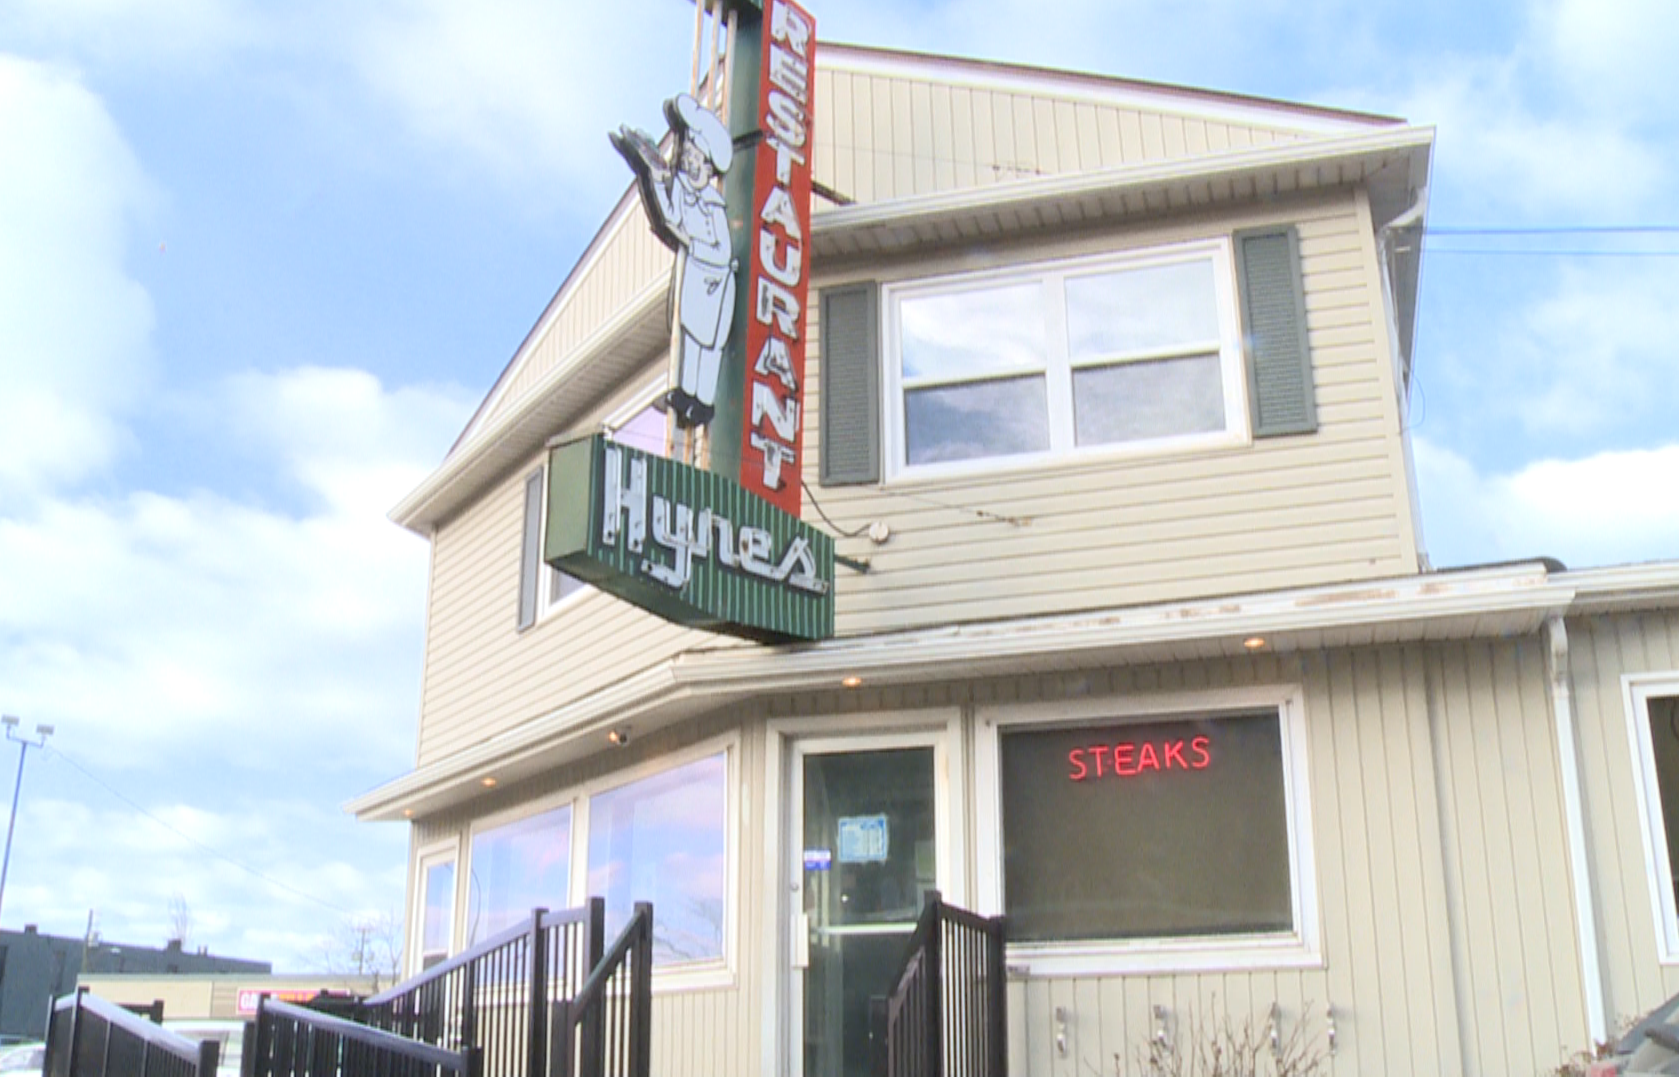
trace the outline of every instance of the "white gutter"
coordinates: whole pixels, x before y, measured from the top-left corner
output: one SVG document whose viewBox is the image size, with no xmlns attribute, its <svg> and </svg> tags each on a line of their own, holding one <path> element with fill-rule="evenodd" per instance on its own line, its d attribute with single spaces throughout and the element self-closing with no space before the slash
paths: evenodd
<svg viewBox="0 0 1679 1077">
<path fill-rule="evenodd" d="M 1581 769 L 1573 708 L 1568 635 L 1562 615 L 1551 614 L 1545 624 L 1548 687 L 1556 729 L 1582 981 L 1587 1012 L 1589 1043 L 1607 1042 L 1605 990 L 1598 951 L 1597 912 L 1592 887 L 1585 832 Z"/>
<path fill-rule="evenodd" d="M 1433 127 L 1404 125 L 1356 135 L 1308 139 L 1188 159 L 1154 162 L 1109 169 L 1021 180 L 880 202 L 858 204 L 827 209 L 813 216 L 813 239 L 820 252 L 824 240 L 852 232 L 887 226 L 926 225 L 946 218 L 1110 195 L 1164 184 L 1227 179 L 1307 165 L 1328 166 L 1390 154 L 1424 152 L 1431 148 L 1435 133 Z"/>
<path fill-rule="evenodd" d="M 1003 664 L 1070 666 L 1126 661 L 1126 651 L 1144 651 L 1165 644 L 1200 647 L 1206 655 L 1241 654 L 1243 639 L 1262 635 L 1275 653 L 1320 646 L 1319 635 L 1352 629 L 1388 629 L 1384 640 L 1467 638 L 1479 633 L 1537 632 L 1546 617 L 1567 610 L 1575 592 L 1549 576 L 1544 564 L 1534 563 L 1467 571 L 1406 577 L 1247 596 L 843 638 L 812 645 L 773 647 L 738 645 L 686 652 L 439 761 L 419 768 L 347 803 L 344 808 L 362 818 L 399 818 L 402 810 L 471 786 L 486 775 L 537 767 L 547 758 L 597 750 L 609 726 L 621 722 L 666 723 L 706 709 L 775 692 L 833 690 L 846 675 L 863 674 L 871 687 L 957 678 L 999 669 Z"/>
</svg>

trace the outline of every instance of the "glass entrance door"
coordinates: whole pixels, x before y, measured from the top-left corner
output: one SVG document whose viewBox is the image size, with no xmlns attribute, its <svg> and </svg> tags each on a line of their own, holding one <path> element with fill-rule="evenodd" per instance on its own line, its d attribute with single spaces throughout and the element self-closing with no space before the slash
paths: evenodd
<svg viewBox="0 0 1679 1077">
<path fill-rule="evenodd" d="M 930 745 L 822 752 L 808 748 L 795 752 L 794 767 L 801 817 L 793 830 L 803 843 L 797 868 L 803 915 L 795 930 L 796 962 L 804 966 L 795 989 L 794 1022 L 802 1022 L 802 1077 L 866 1077 L 870 1072 L 868 1015 L 870 998 L 888 992 L 927 892 L 938 886 L 941 823 L 936 790 L 936 747 Z"/>
</svg>

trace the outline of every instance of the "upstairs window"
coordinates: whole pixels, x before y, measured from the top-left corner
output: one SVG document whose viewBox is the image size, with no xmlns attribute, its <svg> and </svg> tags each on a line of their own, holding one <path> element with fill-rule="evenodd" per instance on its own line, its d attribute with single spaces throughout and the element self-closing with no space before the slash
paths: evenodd
<svg viewBox="0 0 1679 1077">
<path fill-rule="evenodd" d="M 1230 243 L 1221 239 L 1108 257 L 1035 266 L 1016 271 L 945 277 L 892 286 L 883 293 L 888 353 L 888 459 L 899 474 L 930 473 L 1122 449 L 1245 443 L 1250 433 Z"/>
</svg>

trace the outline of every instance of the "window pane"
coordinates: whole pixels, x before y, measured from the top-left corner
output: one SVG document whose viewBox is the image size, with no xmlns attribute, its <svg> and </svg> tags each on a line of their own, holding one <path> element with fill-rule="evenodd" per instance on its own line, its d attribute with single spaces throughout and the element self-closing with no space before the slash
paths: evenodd
<svg viewBox="0 0 1679 1077">
<path fill-rule="evenodd" d="M 1679 697 L 1654 697 L 1647 700 L 1650 725 L 1650 738 L 1669 856 L 1669 863 L 1679 872 Z M 1679 903 L 1679 878 L 1668 882 L 1675 888 L 1676 903 Z"/>
<path fill-rule="evenodd" d="M 568 907 L 571 808 L 567 806 L 478 833 L 472 839 L 470 867 L 467 946 L 471 946 L 528 917 L 534 907 L 561 909 Z"/>
<path fill-rule="evenodd" d="M 1291 876 L 1279 720 L 1275 712 L 1245 716 L 1012 732 L 1002 737 L 1006 910 L 1011 938 L 1032 941 L 1146 938 L 1287 931 L 1292 927 Z"/>
<path fill-rule="evenodd" d="M 1046 353 L 1042 284 L 1030 283 L 903 299 L 899 306 L 902 370 L 904 378 L 953 378 L 1044 367 Z"/>
<path fill-rule="evenodd" d="M 1034 376 L 913 390 L 905 393 L 907 463 L 924 464 L 1048 450 L 1049 438 L 1045 378 Z"/>
<path fill-rule="evenodd" d="M 1096 445 L 1196 433 L 1223 431 L 1226 427 L 1221 364 L 1217 354 L 1179 359 L 1135 362 L 1073 370 L 1076 444 Z"/>
<path fill-rule="evenodd" d="M 581 590 L 588 585 L 584 582 L 562 571 L 555 569 L 550 566 L 547 570 L 549 582 L 548 604 L 552 606 L 564 598 Z"/>
<path fill-rule="evenodd" d="M 650 406 L 641 410 L 611 433 L 612 440 L 660 457 L 666 456 L 666 419 L 663 413 Z"/>
<path fill-rule="evenodd" d="M 423 967 L 429 967 L 446 957 L 449 949 L 452 923 L 452 910 L 455 880 L 455 864 L 451 861 L 426 868 L 423 885 L 424 905 L 421 946 Z"/>
<path fill-rule="evenodd" d="M 1219 339 L 1220 331 L 1212 262 L 1202 260 L 1067 279 L 1066 292 L 1070 356 L 1073 361 L 1137 353 Z"/>
<path fill-rule="evenodd" d="M 652 901 L 655 906 L 654 961 L 660 965 L 722 956 L 726 855 L 726 752 L 592 797 L 589 808 L 588 893 L 605 897 L 608 939 L 614 938 L 629 920 L 635 901 Z"/>
</svg>

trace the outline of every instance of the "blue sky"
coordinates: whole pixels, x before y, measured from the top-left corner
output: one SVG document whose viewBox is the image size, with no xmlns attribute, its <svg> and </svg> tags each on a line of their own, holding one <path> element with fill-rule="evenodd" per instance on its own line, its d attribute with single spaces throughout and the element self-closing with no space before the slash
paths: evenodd
<svg viewBox="0 0 1679 1077">
<path fill-rule="evenodd" d="M 626 180 L 604 134 L 622 121 L 656 129 L 659 100 L 685 84 L 690 8 L 677 0 L 629 0 L 620 7 L 528 1 L 11 0 L 0 8 L 0 711 L 59 726 L 47 752 L 31 754 L 2 922 L 79 935 L 91 908 L 106 939 L 161 945 L 176 893 L 194 910 L 192 943 L 304 970 L 318 963 L 319 938 L 348 917 L 401 912 L 405 841 L 401 827 L 355 824 L 337 805 L 411 765 L 425 602 L 426 545 L 385 521 L 383 512 L 435 465 L 562 280 Z M 848 2 L 812 5 L 826 39 L 1051 65 L 1383 112 L 1438 126 L 1431 226 L 1675 225 L 1679 8 L 1666 0 L 1484 4 L 1254 0 Z M 1437 565 L 1548 554 L 1575 566 L 1679 557 L 1679 257 L 1447 254 L 1445 248 L 1679 250 L 1679 235 L 1438 238 L 1425 262 L 1414 419 L 1426 536 Z"/>
</svg>

